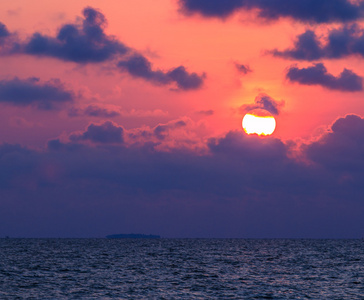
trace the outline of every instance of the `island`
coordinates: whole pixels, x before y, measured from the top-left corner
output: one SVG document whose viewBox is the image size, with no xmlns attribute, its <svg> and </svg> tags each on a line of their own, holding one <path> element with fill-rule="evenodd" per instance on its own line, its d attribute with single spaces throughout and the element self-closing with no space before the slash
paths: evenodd
<svg viewBox="0 0 364 300">
<path fill-rule="evenodd" d="M 106 238 L 111 239 L 157 239 L 162 238 L 158 235 L 154 235 L 136 234 L 114 234 L 112 235 L 107 235 Z"/>
</svg>

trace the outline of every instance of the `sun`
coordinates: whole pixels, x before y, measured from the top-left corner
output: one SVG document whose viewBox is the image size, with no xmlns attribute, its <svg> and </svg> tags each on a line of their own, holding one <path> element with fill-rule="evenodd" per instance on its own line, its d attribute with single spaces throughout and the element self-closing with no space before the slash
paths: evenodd
<svg viewBox="0 0 364 300">
<path fill-rule="evenodd" d="M 244 130 L 248 135 L 252 134 L 256 134 L 262 136 L 271 135 L 274 131 L 276 127 L 276 121 L 274 117 L 267 111 L 262 109 L 254 109 L 245 115 L 242 121 L 242 126 Z"/>
</svg>

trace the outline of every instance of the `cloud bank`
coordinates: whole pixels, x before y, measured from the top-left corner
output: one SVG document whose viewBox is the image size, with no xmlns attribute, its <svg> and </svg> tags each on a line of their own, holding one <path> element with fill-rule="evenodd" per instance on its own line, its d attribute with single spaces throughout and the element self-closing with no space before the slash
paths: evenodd
<svg viewBox="0 0 364 300">
<path fill-rule="evenodd" d="M 0 193 L 2 201 L 0 215 L 8 234 L 28 236 L 80 236 L 80 232 L 85 236 L 103 236 L 119 227 L 128 230 L 147 230 L 171 237 L 209 237 L 361 237 L 363 225 L 362 212 L 364 208 L 363 196 L 364 160 L 364 119 L 353 114 L 336 120 L 330 130 L 317 141 L 302 146 L 301 152 L 311 163 L 307 163 L 289 156 L 292 146 L 272 137 L 262 139 L 256 136 L 248 136 L 241 132 L 229 132 L 224 137 L 210 139 L 206 145 L 208 152 L 204 154 L 178 149 L 170 151 L 157 151 L 153 144 L 129 146 L 122 142 L 122 131 L 120 126 L 110 123 L 89 126 L 76 140 L 67 143 L 56 140 L 49 141 L 48 150 L 39 152 L 16 145 L 3 144 L 0 148 Z M 95 141 L 93 145 L 83 143 L 84 139 Z M 27 227 L 29 221 L 33 224 L 30 231 Z M 8 214 L 9 210 L 17 214 Z"/>
</svg>

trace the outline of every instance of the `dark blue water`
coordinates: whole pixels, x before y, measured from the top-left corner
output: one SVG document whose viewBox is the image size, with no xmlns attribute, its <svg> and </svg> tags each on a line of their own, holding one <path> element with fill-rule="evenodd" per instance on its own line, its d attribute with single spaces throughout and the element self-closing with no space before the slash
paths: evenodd
<svg viewBox="0 0 364 300">
<path fill-rule="evenodd" d="M 297 299 L 364 299 L 364 241 L 360 240 L 255 240 L 233 239 L 176 239 L 142 240 L 72 239 L 0 239 L 0 299 L 105 299 L 109 298 L 132 299 Z"/>
</svg>

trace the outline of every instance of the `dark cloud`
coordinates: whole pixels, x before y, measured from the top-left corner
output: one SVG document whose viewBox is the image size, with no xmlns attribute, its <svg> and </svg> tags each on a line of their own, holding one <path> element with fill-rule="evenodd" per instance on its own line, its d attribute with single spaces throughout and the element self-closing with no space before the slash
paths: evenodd
<svg viewBox="0 0 364 300">
<path fill-rule="evenodd" d="M 265 162 L 283 164 L 287 159 L 287 147 L 283 142 L 278 139 L 271 138 L 265 139 L 255 136 L 248 137 L 240 132 L 232 131 L 222 138 L 217 139 L 215 138 L 210 139 L 208 143 L 209 149 L 214 153 L 225 156 L 234 157 L 244 162 L 244 164 L 252 164 L 252 168 L 258 160 L 265 160 Z"/>
<path fill-rule="evenodd" d="M 89 125 L 86 131 L 80 134 L 73 134 L 69 137 L 71 141 L 79 141 L 88 140 L 97 143 L 123 143 L 123 135 L 124 131 L 122 127 L 114 125 L 112 122 L 108 121 L 100 125 L 93 124 Z"/>
<path fill-rule="evenodd" d="M 101 62 L 109 59 L 118 54 L 125 54 L 128 50 L 128 48 L 111 36 L 105 35 L 104 30 L 106 24 L 106 20 L 103 14 L 90 7 L 86 7 L 83 11 L 84 18 L 81 25 L 75 24 L 67 24 L 62 26 L 55 38 L 43 35 L 39 33 L 34 33 L 30 40 L 19 49 L 15 49 L 14 52 L 22 52 L 33 55 L 54 57 L 62 60 L 80 63 Z"/>
<path fill-rule="evenodd" d="M 53 80 L 42 83 L 40 82 L 39 78 L 33 78 L 23 79 L 15 78 L 10 80 L 0 80 L 0 102 L 8 103 L 19 106 L 28 106 L 33 105 L 40 109 L 44 109 L 46 110 L 59 108 L 57 107 L 62 104 L 72 101 L 75 97 L 74 93 L 65 89 L 64 85 L 58 80 Z"/>
<path fill-rule="evenodd" d="M 348 0 L 322 0 L 318 1 L 312 0 L 300 0 L 296 1 L 286 0 L 232 0 L 228 1 L 212 0 L 179 0 L 182 12 L 188 15 L 196 13 L 206 17 L 212 17 L 225 18 L 241 10 L 257 10 L 258 16 L 267 20 L 276 20 L 282 17 L 287 17 L 301 22 L 318 23 L 347 22 L 358 20 L 363 18 L 364 5 L 361 3 L 355 4 Z"/>
<path fill-rule="evenodd" d="M 11 35 L 10 34 L 7 28 L 4 24 L 0 22 L 0 43 L 2 39 L 7 37 Z"/>
<path fill-rule="evenodd" d="M 332 126 L 331 131 L 326 133 L 317 141 L 305 146 L 305 152 L 309 159 L 321 165 L 323 165 L 331 171 L 337 171 L 341 172 L 343 176 L 348 175 L 347 179 L 354 180 L 357 174 L 360 173 L 360 178 L 364 178 L 363 169 L 364 171 L 364 119 L 356 115 L 348 115 L 343 118 L 336 120 Z"/>
<path fill-rule="evenodd" d="M 364 221 L 362 217 L 364 188 L 362 184 L 364 177 L 364 120 L 357 116 L 348 116 L 336 121 L 332 127 L 332 131 L 301 149 L 311 163 L 305 163 L 290 156 L 290 145 L 272 137 L 249 136 L 241 132 L 230 132 L 222 137 L 209 140 L 206 153 L 196 153 L 179 149 L 158 152 L 152 143 L 138 147 L 128 146 L 124 143 L 115 144 L 99 143 L 95 146 L 77 142 L 63 143 L 58 140 L 49 141 L 47 150 L 41 151 L 30 150 L 16 145 L 0 145 L 0 215 L 3 225 L 0 230 L 0 235 L 78 237 L 103 236 L 120 228 L 130 231 L 155 232 L 166 237 L 268 237 L 361 238 Z"/>
<path fill-rule="evenodd" d="M 143 56 L 139 54 L 135 54 L 130 57 L 124 60 L 119 61 L 118 66 L 121 70 L 127 72 L 134 77 L 142 78 L 155 84 L 160 85 L 165 85 L 175 83 L 179 89 L 184 90 L 188 90 L 197 89 L 202 86 L 205 75 L 199 75 L 195 73 L 188 73 L 183 65 L 176 68 L 170 70 L 166 72 L 159 70 L 152 70 L 152 66 L 149 60 Z"/>
<path fill-rule="evenodd" d="M 309 30 L 298 36 L 293 48 L 281 51 L 277 50 L 270 51 L 273 55 L 285 58 L 291 59 L 312 61 L 325 58 L 328 59 L 337 59 L 353 55 L 364 57 L 364 31 L 357 25 L 355 24 L 350 26 L 344 26 L 337 29 L 333 29 L 329 31 L 324 43 L 321 42 L 313 31 Z"/>
<path fill-rule="evenodd" d="M 274 50 L 270 52 L 274 55 L 286 58 L 290 58 L 298 60 L 306 60 L 311 61 L 320 59 L 323 55 L 323 51 L 315 33 L 311 30 L 307 30 L 306 32 L 298 36 L 297 40 L 295 41 L 293 49 L 290 49 L 283 51 Z"/>
<path fill-rule="evenodd" d="M 252 72 L 252 71 L 249 66 L 250 65 L 238 64 L 240 63 L 235 63 L 235 66 L 238 71 L 239 72 L 243 74 L 247 74 L 251 72 Z"/>
<path fill-rule="evenodd" d="M 260 94 L 254 99 L 254 104 L 249 104 L 243 105 L 239 108 L 240 113 L 246 113 L 251 110 L 256 109 L 264 109 L 268 111 L 272 114 L 275 115 L 279 115 L 281 109 L 284 105 L 284 101 L 277 101 L 265 94 Z"/>
<path fill-rule="evenodd" d="M 0 54 L 3 53 L 8 53 L 15 50 L 19 48 L 19 44 L 18 44 L 16 35 L 10 32 L 9 31 L 6 26 L 6 25 L 0 22 Z"/>
<path fill-rule="evenodd" d="M 189 15 L 189 14 L 198 13 L 204 16 L 209 17 L 216 17 L 225 18 L 236 12 L 237 10 L 242 9 L 244 4 L 242 0 L 232 0 L 228 1 L 210 0 L 211 1 L 205 0 L 179 0 L 181 7 L 182 12 Z"/>
<path fill-rule="evenodd" d="M 105 118 L 110 118 L 120 116 L 120 112 L 114 110 L 110 110 L 96 105 L 90 105 L 83 109 L 79 108 L 72 108 L 68 111 L 68 115 L 71 117 L 84 116 L 96 117 Z"/>
<path fill-rule="evenodd" d="M 326 68 L 323 63 L 318 63 L 306 68 L 301 69 L 295 66 L 290 67 L 287 72 L 286 77 L 292 82 L 296 82 L 301 84 L 310 85 L 320 85 L 329 89 L 336 90 L 352 92 L 359 91 L 363 90 L 362 78 L 350 70 L 346 69 L 343 70 L 338 77 L 332 76 L 334 75 L 328 73 Z"/>
<path fill-rule="evenodd" d="M 158 125 L 154 128 L 153 133 L 159 140 L 164 140 L 170 130 L 183 127 L 187 125 L 185 121 L 181 120 L 177 121 L 175 121 L 170 123 Z"/>
<path fill-rule="evenodd" d="M 2 47 L 0 52 L 4 55 L 26 54 L 44 57 L 52 57 L 66 61 L 70 61 L 78 63 L 95 63 L 109 61 L 115 59 L 119 59 L 117 66 L 120 70 L 126 72 L 134 77 L 141 78 L 157 85 L 169 85 L 174 83 L 179 90 L 190 90 L 199 89 L 203 84 L 205 74 L 198 75 L 196 72 L 189 73 L 184 65 L 178 66 L 167 71 L 157 70 L 152 70 L 151 62 L 147 58 L 140 54 L 135 50 L 126 46 L 114 37 L 105 34 L 104 29 L 107 25 L 107 21 L 104 15 L 100 12 L 90 7 L 86 7 L 83 11 L 83 19 L 82 24 L 67 24 L 62 26 L 59 30 L 56 37 L 46 36 L 38 32 L 33 34 L 29 41 L 25 42 L 20 42 L 14 39 L 8 41 L 7 36 L 10 35 L 4 24 L 0 23 L 0 45 L 6 43 L 6 47 Z"/>
<path fill-rule="evenodd" d="M 204 78 L 206 77 L 205 74 L 199 75 L 194 72 L 193 73 L 189 73 L 187 72 L 185 67 L 184 66 L 180 66 L 171 70 L 166 73 L 167 77 L 171 79 L 171 81 L 175 82 L 176 83 L 178 88 L 184 90 L 198 89 L 202 86 Z"/>
</svg>

